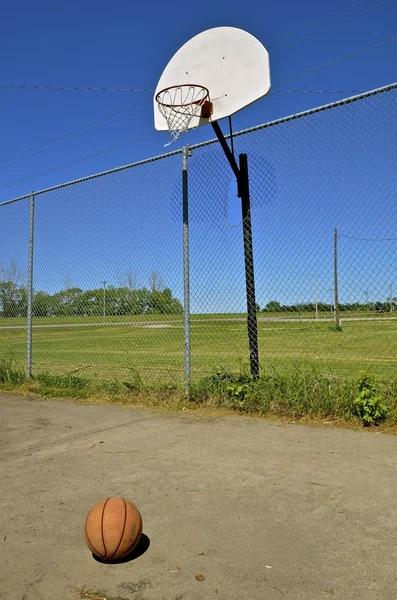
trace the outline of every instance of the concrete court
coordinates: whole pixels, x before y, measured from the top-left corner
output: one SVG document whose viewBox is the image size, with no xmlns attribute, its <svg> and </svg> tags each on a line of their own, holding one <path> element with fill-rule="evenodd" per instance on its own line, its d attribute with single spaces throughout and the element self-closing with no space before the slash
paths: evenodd
<svg viewBox="0 0 397 600">
<path fill-rule="evenodd" d="M 5 600 L 65 600 L 69 598 L 94 597 L 110 600 L 265 600 L 397 600 L 397 437 L 364 430 L 320 428 L 234 416 L 209 417 L 183 413 L 174 415 L 134 408 L 87 404 L 68 401 L 49 401 L 0 393 L 0 599 Z M 145 537 L 134 559 L 120 564 L 103 564 L 93 559 L 83 539 L 83 522 L 92 504 L 108 495 L 122 495 L 137 503 L 143 516 Z M 74 595 L 85 586 L 86 596 Z"/>
</svg>

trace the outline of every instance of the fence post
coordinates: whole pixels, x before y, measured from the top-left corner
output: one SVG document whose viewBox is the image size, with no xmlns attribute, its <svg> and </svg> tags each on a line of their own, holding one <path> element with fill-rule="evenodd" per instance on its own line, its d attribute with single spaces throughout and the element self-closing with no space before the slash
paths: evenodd
<svg viewBox="0 0 397 600">
<path fill-rule="evenodd" d="M 29 237 L 29 249 L 28 272 L 27 306 L 27 360 L 26 375 L 27 379 L 30 379 L 32 374 L 32 330 L 33 296 L 33 270 L 34 248 L 34 219 L 35 197 L 33 191 L 30 196 L 30 214 Z"/>
<path fill-rule="evenodd" d="M 189 389 L 191 373 L 190 354 L 190 286 L 189 263 L 189 233 L 188 210 L 188 157 L 191 156 L 191 151 L 188 146 L 184 146 L 182 150 L 182 188 L 183 210 L 183 270 L 184 292 L 184 379 L 185 393 L 189 394 Z"/>
<path fill-rule="evenodd" d="M 339 304 L 338 281 L 338 237 L 337 228 L 334 231 L 334 313 L 335 323 L 338 328 L 340 326 L 339 311 Z"/>
<path fill-rule="evenodd" d="M 244 251 L 246 286 L 247 308 L 247 320 L 249 345 L 250 363 L 250 368 L 253 379 L 258 379 L 259 375 L 258 331 L 257 324 L 255 286 L 252 233 L 249 182 L 248 159 L 246 154 L 239 154 L 239 161 L 240 172 L 238 182 L 239 194 L 242 204 L 242 212 Z"/>
<path fill-rule="evenodd" d="M 103 305 L 102 309 L 103 323 L 104 325 L 106 322 L 106 285 L 107 281 L 105 280 L 101 282 L 103 286 Z"/>
</svg>

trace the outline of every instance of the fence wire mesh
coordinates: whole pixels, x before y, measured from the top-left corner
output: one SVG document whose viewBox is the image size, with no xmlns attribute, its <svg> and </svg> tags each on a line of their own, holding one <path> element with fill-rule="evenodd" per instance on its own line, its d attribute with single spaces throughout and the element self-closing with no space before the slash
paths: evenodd
<svg viewBox="0 0 397 600">
<path fill-rule="evenodd" d="M 385 375 L 395 370 L 397 358 L 396 201 L 397 94 L 395 85 L 351 102 L 339 103 L 235 135 L 234 155 L 248 154 L 260 372 L 310 368 L 326 370 L 337 374 L 350 373 L 366 368 Z M 33 332 L 33 372 L 80 373 L 103 379 L 125 379 L 133 375 L 148 381 L 183 381 L 186 332 L 184 321 L 182 155 L 174 152 L 159 159 L 36 195 L 34 257 Z M 238 197 L 235 177 L 218 142 L 194 146 L 188 162 L 191 376 L 197 379 L 218 369 L 248 368 L 247 306 L 241 201 Z M 0 353 L 10 353 L 20 363 L 26 358 L 27 280 L 29 233 L 29 198 L 0 208 Z"/>
<path fill-rule="evenodd" d="M 29 198 L 0 209 L 0 328 L 0 358 L 17 357 L 22 365 L 26 358 L 27 299 L 29 228 Z"/>
<path fill-rule="evenodd" d="M 300 368 L 304 365 L 341 372 L 367 368 L 390 372 L 395 368 L 397 353 L 394 318 L 396 263 L 396 173 L 394 167 L 397 133 L 395 118 L 397 91 L 389 91 L 341 105 L 239 136 L 234 140 L 235 154 L 247 153 L 249 162 L 252 224 L 260 363 L 263 370 Z M 197 371 L 217 362 L 231 367 L 237 360 L 247 362 L 244 267 L 241 209 L 234 178 L 219 146 L 215 145 L 195 150 L 189 166 L 192 218 L 192 253 L 193 305 L 195 313 L 202 313 L 192 332 L 192 357 Z M 335 321 L 334 230 L 338 255 L 339 311 L 340 323 Z"/>
</svg>

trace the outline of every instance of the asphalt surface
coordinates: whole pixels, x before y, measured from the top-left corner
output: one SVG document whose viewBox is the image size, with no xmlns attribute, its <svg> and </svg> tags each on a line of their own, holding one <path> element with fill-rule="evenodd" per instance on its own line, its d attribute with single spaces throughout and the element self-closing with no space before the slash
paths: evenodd
<svg viewBox="0 0 397 600">
<path fill-rule="evenodd" d="M 0 398 L 0 598 L 6 600 L 61 600 L 80 597 L 113 600 L 196 600 L 203 599 L 236 600 L 397 600 L 397 437 L 363 430 L 319 428 L 240 417 L 201 417 L 185 413 L 174 415 L 125 407 L 87 405 L 66 401 L 47 401 L 2 394 Z M 94 503 L 109 495 L 122 495 L 136 503 L 143 515 L 144 537 L 133 559 L 119 564 L 104 564 L 94 560 L 84 541 L 83 527 L 86 514 Z"/>
</svg>

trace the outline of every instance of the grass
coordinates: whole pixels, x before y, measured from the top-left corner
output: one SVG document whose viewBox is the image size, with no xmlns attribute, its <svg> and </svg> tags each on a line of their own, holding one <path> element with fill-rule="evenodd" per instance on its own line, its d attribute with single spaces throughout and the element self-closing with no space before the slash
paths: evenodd
<svg viewBox="0 0 397 600">
<path fill-rule="evenodd" d="M 191 352 L 192 382 L 189 399 L 185 397 L 183 385 L 184 357 L 184 330 L 182 316 L 155 315 L 132 317 L 126 325 L 120 320 L 104 324 L 93 321 L 59 322 L 53 319 L 34 319 L 33 340 L 33 380 L 25 382 L 26 332 L 24 328 L 8 328 L 2 319 L 0 330 L 0 389 L 21 388 L 45 397 L 77 398 L 89 401 L 195 409 L 201 407 L 267 415 L 288 416 L 292 418 L 339 419 L 353 422 L 359 420 L 354 401 L 358 393 L 361 370 L 371 373 L 379 389 L 379 401 L 387 407 L 387 423 L 397 423 L 397 319 L 376 318 L 372 320 L 355 319 L 342 321 L 342 329 L 338 330 L 331 319 L 286 320 L 259 315 L 258 331 L 261 378 L 254 383 L 249 376 L 247 364 L 248 348 L 245 315 L 193 315 L 191 321 Z"/>
<path fill-rule="evenodd" d="M 266 416 L 285 417 L 294 419 L 330 420 L 339 424 L 344 423 L 361 424 L 366 426 L 381 425 L 388 430 L 397 425 L 397 377 L 379 378 L 369 372 L 362 372 L 356 376 L 341 377 L 316 367 L 305 369 L 296 367 L 285 373 L 279 372 L 273 368 L 263 372 L 258 380 L 254 380 L 243 367 L 238 371 L 218 369 L 211 374 L 192 382 L 187 396 L 178 383 L 154 382 L 145 385 L 137 372 L 132 372 L 127 380 L 121 381 L 116 379 L 103 381 L 71 374 L 57 375 L 46 373 L 37 373 L 29 381 L 13 366 L 12 361 L 6 363 L 7 381 L 0 385 L 0 389 L 16 389 L 47 398 L 58 398 L 77 399 L 93 403 L 102 403 L 152 407 L 160 407 L 167 410 L 179 410 L 198 411 L 203 410 L 236 412 Z M 365 399 L 362 392 L 365 387 Z"/>
<path fill-rule="evenodd" d="M 72 593 L 70 597 L 77 597 L 82 599 L 91 600 L 111 600 L 108 595 L 106 598 L 105 595 L 101 592 L 94 592 L 87 589 L 86 586 L 82 586 L 84 587 L 75 588 L 77 589 Z"/>
<path fill-rule="evenodd" d="M 24 371 L 19 367 L 15 366 L 12 356 L 6 355 L 0 357 L 0 386 L 7 388 L 7 387 L 12 388 L 16 385 L 24 383 L 26 379 L 26 375 Z"/>
<path fill-rule="evenodd" d="M 33 372 L 46 372 L 54 374 L 77 373 L 93 379 L 126 379 L 132 370 L 138 371 L 144 382 L 163 381 L 182 383 L 184 356 L 184 330 L 181 315 L 132 317 L 128 324 L 84 322 L 60 323 L 53 319 L 34 319 L 33 340 Z M 397 367 L 397 319 L 389 320 L 377 318 L 373 320 L 342 321 L 342 331 L 336 331 L 331 320 L 285 321 L 258 321 L 259 352 L 262 369 L 273 368 L 285 374 L 298 367 L 304 369 L 314 365 L 324 372 L 332 371 L 335 375 L 344 376 L 369 368 L 381 376 L 391 376 Z M 192 376 L 195 381 L 209 374 L 219 365 L 231 371 L 248 358 L 245 315 L 193 315 L 191 321 L 191 358 Z M 4 355 L 11 355 L 23 371 L 26 358 L 26 332 L 24 328 L 8 329 L 5 318 L 0 326 L 0 348 Z"/>
<path fill-rule="evenodd" d="M 34 317 L 33 321 L 35 326 L 74 325 L 82 325 L 103 324 L 103 314 L 91 316 L 78 316 L 68 315 L 53 317 Z M 176 323 L 183 324 L 183 315 L 150 314 L 140 315 L 106 316 L 106 323 L 120 324 L 127 323 L 141 323 L 154 322 Z M 306 312 L 295 312 L 282 311 L 278 312 L 270 312 L 258 313 L 258 320 L 278 320 L 282 319 L 293 320 L 316 321 L 314 312 L 310 313 Z M 343 320 L 356 319 L 385 320 L 391 318 L 397 318 L 395 312 L 391 313 L 377 313 L 373 311 L 342 311 L 339 316 Z M 191 315 L 191 322 L 220 321 L 242 319 L 246 318 L 244 314 L 232 313 L 204 313 Z M 26 327 L 27 319 L 25 317 L 0 318 L 0 327 Z M 328 321 L 332 318 L 330 312 L 319 312 L 319 321 Z"/>
<path fill-rule="evenodd" d="M 220 406 L 225 406 L 244 413 L 255 414 L 285 416 L 299 419 L 305 417 L 321 419 L 329 418 L 347 421 L 361 421 L 365 424 L 379 424 L 384 420 L 394 424 L 397 422 L 397 377 L 386 380 L 377 381 L 375 377 L 367 372 L 362 372 L 356 377 L 336 377 L 332 374 L 323 372 L 315 368 L 307 370 L 295 369 L 286 374 L 271 370 L 262 374 L 258 380 L 254 381 L 247 372 L 231 373 L 224 370 L 215 372 L 209 377 L 202 379 L 197 385 L 193 384 L 190 398 L 192 402 L 214 401 Z M 375 413 L 376 408 L 371 412 L 371 406 L 367 407 L 366 417 L 376 417 L 372 419 L 363 419 L 362 407 L 356 404 L 363 385 L 370 380 L 378 406 L 381 402 L 384 410 L 377 420 Z"/>
</svg>

